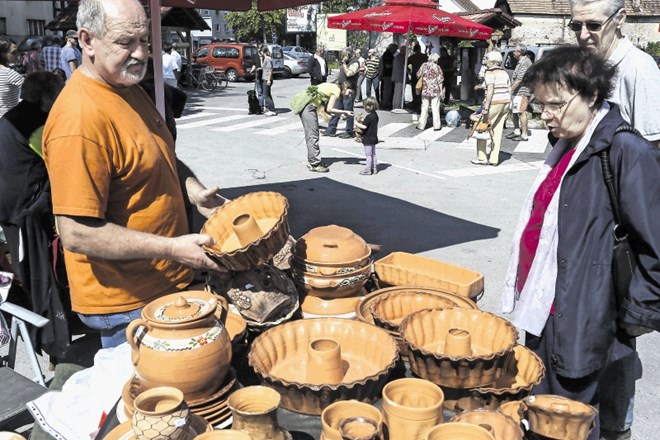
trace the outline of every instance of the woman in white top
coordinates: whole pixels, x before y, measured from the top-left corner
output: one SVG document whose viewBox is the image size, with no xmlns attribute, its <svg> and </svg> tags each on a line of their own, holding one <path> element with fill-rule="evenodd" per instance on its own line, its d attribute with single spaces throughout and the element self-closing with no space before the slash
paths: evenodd
<svg viewBox="0 0 660 440">
<path fill-rule="evenodd" d="M 10 109 L 19 103 L 20 90 L 24 80 L 24 77 L 9 67 L 9 66 L 15 62 L 17 54 L 17 47 L 14 41 L 5 37 L 0 37 L 0 118 Z"/>
</svg>

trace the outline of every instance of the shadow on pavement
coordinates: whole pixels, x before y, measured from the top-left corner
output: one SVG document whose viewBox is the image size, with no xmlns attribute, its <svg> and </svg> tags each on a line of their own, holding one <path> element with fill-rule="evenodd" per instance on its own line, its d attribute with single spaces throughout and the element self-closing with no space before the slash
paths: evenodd
<svg viewBox="0 0 660 440">
<path fill-rule="evenodd" d="M 289 201 L 288 218 L 292 237 L 298 238 L 314 227 L 335 224 L 349 228 L 369 242 L 383 245 L 382 256 L 394 251 L 417 253 L 477 240 L 493 238 L 498 235 L 499 229 L 479 224 L 413 204 L 407 201 L 341 183 L 324 177 L 305 180 L 222 189 L 222 195 L 232 199 L 251 192 L 262 191 L 274 191 L 283 194 Z M 201 216 L 196 215 L 193 225 L 196 232 L 200 229 L 204 220 Z"/>
</svg>

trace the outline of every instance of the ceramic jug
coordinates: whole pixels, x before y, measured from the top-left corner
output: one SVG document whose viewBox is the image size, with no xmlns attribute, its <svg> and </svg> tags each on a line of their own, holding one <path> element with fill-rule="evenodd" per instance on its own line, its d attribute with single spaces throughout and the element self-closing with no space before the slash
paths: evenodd
<svg viewBox="0 0 660 440">
<path fill-rule="evenodd" d="M 265 386 L 249 386 L 238 390 L 231 394 L 227 400 L 227 404 L 232 413 L 233 420 L 232 425 L 232 429 L 244 432 L 248 434 L 255 440 L 291 440 L 291 435 L 279 426 L 277 416 L 277 410 L 280 404 L 281 398 L 278 392 Z"/>
<path fill-rule="evenodd" d="M 216 318 L 217 300 L 213 294 L 201 291 L 189 291 L 168 295 L 157 299 L 148 304 L 142 311 L 142 317 L 131 322 L 126 331 L 128 341 L 132 348 L 132 360 L 143 390 L 161 386 L 174 386 L 182 391 L 186 400 L 195 400 L 202 399 L 219 389 L 227 373 L 232 356 L 230 339 L 224 325 Z"/>
</svg>

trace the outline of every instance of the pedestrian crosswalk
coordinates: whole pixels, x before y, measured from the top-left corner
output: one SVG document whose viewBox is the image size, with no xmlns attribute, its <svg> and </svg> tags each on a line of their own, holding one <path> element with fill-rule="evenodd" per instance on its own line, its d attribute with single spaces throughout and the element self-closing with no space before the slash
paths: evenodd
<svg viewBox="0 0 660 440">
<path fill-rule="evenodd" d="M 227 133 L 242 131 L 242 133 L 267 136 L 275 136 L 304 131 L 298 116 L 290 112 L 271 117 L 260 115 L 249 115 L 246 109 L 226 107 L 198 107 L 177 120 L 177 129 L 181 132 L 191 129 L 198 129 L 206 127 L 209 131 Z M 379 126 L 378 134 L 380 141 L 378 149 L 397 149 L 426 150 L 435 142 L 452 142 L 457 149 L 475 149 L 476 140 L 467 138 L 469 130 L 461 126 L 453 128 L 446 126 L 437 131 L 431 128 L 421 131 L 411 122 L 386 122 Z M 530 154 L 543 154 L 547 147 L 547 132 L 543 130 L 532 130 L 528 141 L 515 143 L 507 140 L 503 141 L 511 152 Z M 353 140 L 334 137 L 322 137 L 323 146 L 343 148 L 356 144 Z M 338 131 L 342 130 L 342 121 Z"/>
</svg>

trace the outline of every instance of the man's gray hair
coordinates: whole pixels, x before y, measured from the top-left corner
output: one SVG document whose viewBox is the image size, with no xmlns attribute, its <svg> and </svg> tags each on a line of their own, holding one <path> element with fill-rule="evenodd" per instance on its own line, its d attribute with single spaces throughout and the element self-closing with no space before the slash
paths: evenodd
<svg viewBox="0 0 660 440">
<path fill-rule="evenodd" d="M 105 22 L 106 14 L 104 6 L 100 0 L 81 0 L 79 4 L 76 20 L 77 29 L 87 28 L 96 38 L 103 38 L 106 28 Z"/>
<path fill-rule="evenodd" d="M 518 51 L 519 51 L 522 56 L 525 56 L 527 52 L 527 49 L 525 45 L 519 44 L 517 45 L 516 45 L 514 49 Z"/>
<path fill-rule="evenodd" d="M 571 11 L 572 11 L 574 7 L 579 6 L 577 7 L 586 6 L 595 3 L 602 3 L 605 7 L 605 12 L 608 16 L 612 14 L 621 9 L 625 8 L 624 0 L 568 0 Z"/>
<path fill-rule="evenodd" d="M 353 49 L 351 47 L 347 47 L 342 50 L 342 56 L 347 56 L 345 55 L 352 56 L 354 55 Z"/>
</svg>

